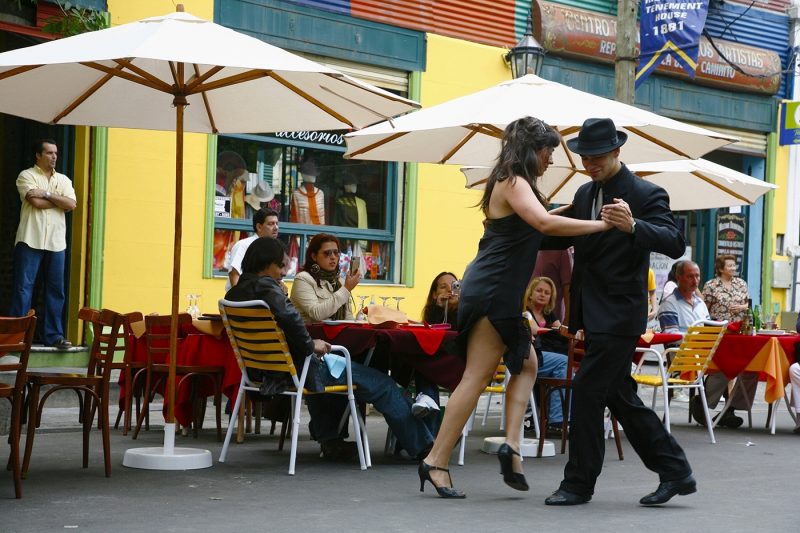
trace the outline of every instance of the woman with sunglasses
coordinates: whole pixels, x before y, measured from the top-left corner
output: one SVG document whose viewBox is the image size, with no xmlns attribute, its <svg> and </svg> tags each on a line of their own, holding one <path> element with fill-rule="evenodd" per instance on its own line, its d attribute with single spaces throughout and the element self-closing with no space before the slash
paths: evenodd
<svg viewBox="0 0 800 533">
<path fill-rule="evenodd" d="M 362 275 L 358 271 L 352 274 L 348 272 L 342 285 L 339 267 L 340 246 L 337 237 L 330 234 L 322 233 L 314 236 L 309 242 L 302 271 L 295 276 L 290 298 L 306 323 L 317 322 L 324 320 L 353 320 L 351 308 L 351 292 L 359 283 Z"/>
</svg>

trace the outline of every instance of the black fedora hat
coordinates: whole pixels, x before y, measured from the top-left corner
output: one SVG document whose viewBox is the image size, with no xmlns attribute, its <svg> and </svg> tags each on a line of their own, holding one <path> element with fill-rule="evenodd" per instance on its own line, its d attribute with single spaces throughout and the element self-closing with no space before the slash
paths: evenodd
<svg viewBox="0 0 800 533">
<path fill-rule="evenodd" d="M 627 140 L 627 133 L 617 130 L 612 120 L 608 118 L 592 118 L 586 120 L 583 124 L 578 136 L 567 141 L 567 146 L 571 151 L 580 155 L 596 155 L 608 153 L 622 146 Z"/>
</svg>

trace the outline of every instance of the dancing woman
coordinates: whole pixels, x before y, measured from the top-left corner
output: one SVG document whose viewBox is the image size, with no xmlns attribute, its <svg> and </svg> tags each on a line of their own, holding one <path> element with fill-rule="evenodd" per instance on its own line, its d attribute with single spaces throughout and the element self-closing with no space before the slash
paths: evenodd
<svg viewBox="0 0 800 533">
<path fill-rule="evenodd" d="M 562 208 L 547 213 L 544 196 L 538 190 L 536 182 L 552 162 L 552 151 L 561 144 L 559 133 L 539 119 L 526 117 L 509 124 L 504 132 L 499 158 L 489 176 L 480 206 L 486 218 L 485 231 L 479 245 L 478 254 L 465 272 L 458 310 L 459 348 L 466 353 L 466 368 L 461 381 L 449 400 L 442 425 L 431 451 L 419 466 L 420 490 L 424 490 L 424 482 L 429 480 L 442 498 L 465 498 L 464 493 L 453 488 L 447 465 L 452 451 L 484 388 L 493 375 L 502 357 L 512 375 L 506 393 L 506 442 L 497 450 L 504 482 L 516 490 L 528 490 L 519 455 L 520 432 L 524 415 L 537 372 L 537 361 L 531 345 L 531 332 L 523 316 L 521 304 L 527 283 L 531 276 L 543 234 L 558 236 L 576 236 L 608 230 L 611 226 L 603 220 L 575 220 L 556 215 Z"/>
</svg>

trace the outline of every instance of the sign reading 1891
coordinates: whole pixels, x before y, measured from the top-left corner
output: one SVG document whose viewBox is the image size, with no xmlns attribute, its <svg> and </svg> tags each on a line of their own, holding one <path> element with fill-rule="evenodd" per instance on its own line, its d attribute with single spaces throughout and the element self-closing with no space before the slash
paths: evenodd
<svg viewBox="0 0 800 533">
<path fill-rule="evenodd" d="M 640 60 L 636 76 L 637 88 L 644 80 L 662 61 L 665 57 L 670 56 L 693 77 L 697 64 L 699 39 L 704 26 L 708 8 L 708 0 L 702 0 L 694 2 L 684 2 L 664 0 L 641 0 L 640 41 L 641 45 Z"/>
</svg>

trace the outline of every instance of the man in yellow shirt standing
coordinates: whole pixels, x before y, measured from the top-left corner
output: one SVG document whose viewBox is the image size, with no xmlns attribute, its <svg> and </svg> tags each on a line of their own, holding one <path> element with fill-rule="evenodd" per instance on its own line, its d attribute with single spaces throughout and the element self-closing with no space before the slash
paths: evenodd
<svg viewBox="0 0 800 533">
<path fill-rule="evenodd" d="M 71 343 L 64 338 L 62 316 L 65 299 L 64 274 L 66 243 L 66 226 L 65 213 L 76 208 L 76 196 L 70 180 L 66 176 L 55 171 L 58 151 L 55 141 L 45 138 L 34 143 L 35 165 L 19 174 L 16 184 L 22 202 L 19 225 L 16 236 L 14 254 L 14 289 L 12 295 L 11 316 L 24 316 L 31 308 L 34 285 L 40 268 L 44 267 L 44 308 L 39 317 L 43 316 L 44 340 L 47 345 L 62 349 L 71 348 Z"/>
</svg>

